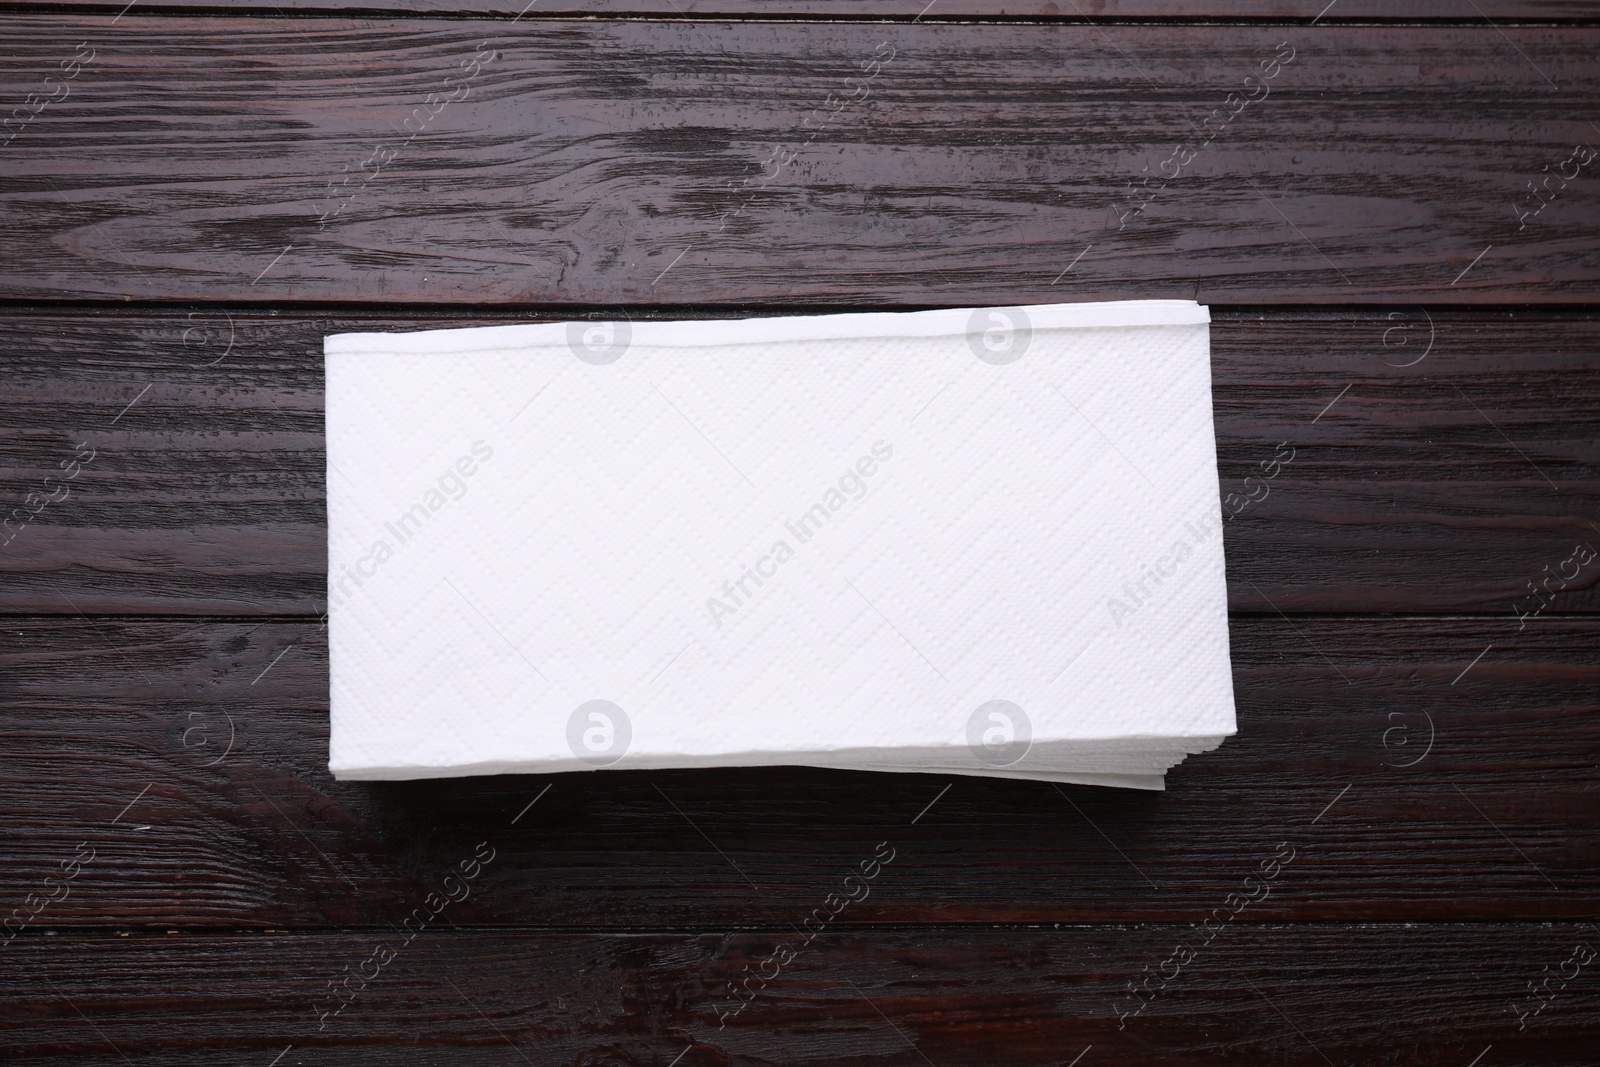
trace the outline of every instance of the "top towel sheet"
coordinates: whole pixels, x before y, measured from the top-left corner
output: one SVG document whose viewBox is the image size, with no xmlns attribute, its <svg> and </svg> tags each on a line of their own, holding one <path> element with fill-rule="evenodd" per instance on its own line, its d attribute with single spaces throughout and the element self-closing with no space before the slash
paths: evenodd
<svg viewBox="0 0 1600 1067">
<path fill-rule="evenodd" d="M 570 769 L 764 764 L 1002 766 L 1013 776 L 1074 766 L 1065 753 L 1205 748 L 1234 729 L 1205 307 L 1182 300 L 682 322 L 584 322 L 326 338 L 332 769 L 339 778 L 400 778 Z M 995 706 L 1006 709 L 1006 759 L 990 758 Z"/>
</svg>

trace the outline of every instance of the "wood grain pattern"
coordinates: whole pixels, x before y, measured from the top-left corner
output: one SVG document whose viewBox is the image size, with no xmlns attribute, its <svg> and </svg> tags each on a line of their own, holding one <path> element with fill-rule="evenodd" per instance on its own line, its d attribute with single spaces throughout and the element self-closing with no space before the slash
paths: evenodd
<svg viewBox="0 0 1600 1067">
<path fill-rule="evenodd" d="M 257 7 L 256 14 L 301 14 L 339 12 L 364 15 L 377 11 L 423 15 L 543 18 L 559 14 L 604 18 L 639 16 L 688 17 L 704 20 L 729 18 L 916 19 L 934 22 L 956 19 L 1173 19 L 1196 18 L 1234 20 L 1267 19 L 1299 24 L 1381 20 L 1402 21 L 1592 20 L 1600 17 L 1600 7 L 1591 0 L 1480 0 L 1466 9 L 1451 0 L 1342 0 L 1334 5 L 1278 0 L 1105 0 L 907 0 L 539 0 L 531 6 L 527 0 L 286 0 Z M 0 14 L 7 9 L 119 12 L 123 5 L 95 0 L 0 0 Z M 173 0 L 167 3 L 140 3 L 140 13 L 165 12 L 183 13 L 209 7 L 194 0 Z"/>
<path fill-rule="evenodd" d="M 15 1065 L 547 1064 L 629 1067 L 774 1064 L 1069 1065 L 1202 1064 L 1591 1067 L 1600 1026 L 1600 977 L 1574 954 L 1600 947 L 1600 569 L 1586 569 L 1547 603 L 1529 593 L 1583 542 L 1600 546 L 1600 163 L 1548 179 L 1599 133 L 1600 6 L 1590 0 L 1245 0 L 539 0 L 288 0 L 230 11 L 181 1 L 1 0 L 0 108 L 57 92 L 29 125 L 0 131 L 0 505 L 32 507 L 78 461 L 65 493 L 0 547 L 0 1056 Z M 1283 442 L 1296 457 L 1226 529 L 1240 735 L 1173 772 L 1168 793 L 793 768 L 339 783 L 328 776 L 321 339 L 326 333 L 558 319 L 616 308 L 638 319 L 1162 296 L 1215 304 L 1213 367 L 1222 493 L 1238 492 Z M 1128 199 L 1216 110 L 1213 136 L 1138 215 Z M 1286 41 L 1295 57 L 1231 120 L 1224 98 Z M 837 906 L 844 876 L 892 848 L 864 900 Z M 774 952 L 805 947 L 761 988 Z M 400 953 L 362 981 L 378 944 Z"/>
<path fill-rule="evenodd" d="M 0 854 L 0 879 L 20 904 L 84 840 L 98 855 L 48 913 L 50 925 L 370 925 L 394 920 L 482 840 L 498 853 L 482 889 L 452 913 L 456 925 L 711 929 L 796 923 L 883 841 L 898 854 L 878 890 L 840 919 L 842 923 L 1199 921 L 1283 842 L 1299 853 L 1269 897 L 1249 910 L 1251 921 L 1344 919 L 1398 921 L 1595 918 L 1600 862 L 1592 817 L 1600 797 L 1600 620 L 1545 618 L 1521 634 L 1501 620 L 1310 620 L 1294 625 L 1275 619 L 1234 619 L 1231 634 L 1240 734 L 1173 772 L 1165 795 L 930 775 L 872 774 L 794 768 L 490 777 L 392 783 L 334 783 L 327 773 L 327 671 L 325 638 L 314 622 L 10 620 L 0 634 L 0 737 L 8 754 L 0 812 L 10 843 Z"/>
<path fill-rule="evenodd" d="M 1242 611 L 1475 611 L 1502 614 L 1511 626 L 1544 601 L 1544 613 L 1600 609 L 1600 564 L 1583 569 L 1562 590 L 1558 572 L 1580 542 L 1600 548 L 1600 319 L 1589 313 L 1485 313 L 1408 308 L 1394 311 L 1220 313 L 1211 335 L 1222 492 L 1259 494 L 1243 484 L 1286 441 L 1295 458 L 1269 485 L 1269 495 L 1225 523 L 1232 606 Z M 21 508 L 32 494 L 61 493 L 59 477 L 82 443 L 95 452 L 59 502 L 49 504 L 0 549 L 0 610 L 17 613 L 136 612 L 223 614 L 319 613 L 327 605 L 321 347 L 324 334 L 355 330 L 404 330 L 536 317 L 274 315 L 209 307 L 198 312 L 12 314 L 0 321 L 0 499 Z"/>
<path fill-rule="evenodd" d="M 1515 203 L 1596 134 L 1580 116 L 1600 112 L 1600 28 L 1518 27 L 1514 43 L 1497 27 L 912 25 L 669 22 L 153 18 L 13 15 L 13 46 L 0 61 L 0 95 L 21 101 L 83 41 L 95 58 L 9 146 L 1 202 L 13 226 L 0 297 L 506 303 L 969 305 L 1119 297 L 1197 296 L 1210 303 L 1574 302 L 1600 294 L 1600 202 L 1591 170 L 1551 182 L 1553 201 L 1519 226 Z M 1203 146 L 1138 215 L 1128 215 L 1128 197 L 1189 141 Z M 1278 71 L 1254 103 L 1224 99 L 1265 62 Z"/>
<path fill-rule="evenodd" d="M 842 932 L 817 939 L 733 1018 L 730 986 L 793 935 L 786 928 L 755 934 L 476 932 L 426 931 L 363 984 L 362 965 L 378 945 L 401 944 L 388 928 L 316 936 L 152 934 L 19 940 L 7 952 L 0 993 L 11 1005 L 0 1030 L 9 1063 L 152 1064 L 331 1064 L 504 1065 L 514 1063 L 704 1067 L 738 1064 L 1061 1065 L 1140 1067 L 1153 1063 L 1290 1065 L 1368 1063 L 1409 1067 L 1466 1066 L 1492 1046 L 1480 1066 L 1589 1067 L 1600 1014 L 1600 988 L 1590 964 L 1519 1031 L 1516 1010 L 1531 1004 L 1527 986 L 1598 940 L 1589 924 L 1488 925 L 1241 926 L 1216 937 L 1139 1015 L 1117 1024 L 1132 1002 L 1127 983 L 1156 969 L 1192 931 L 1185 926 Z M 326 987 L 348 969 L 355 993 L 339 1016 Z"/>
</svg>

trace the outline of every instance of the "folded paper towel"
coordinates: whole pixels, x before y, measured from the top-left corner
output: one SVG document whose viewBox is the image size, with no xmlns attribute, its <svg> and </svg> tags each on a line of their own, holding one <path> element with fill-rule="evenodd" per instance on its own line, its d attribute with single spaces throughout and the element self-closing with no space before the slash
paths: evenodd
<svg viewBox="0 0 1600 1067">
<path fill-rule="evenodd" d="M 1167 768 L 1235 730 L 1210 385 L 1207 309 L 1187 300 L 670 322 L 595 321 L 326 338 L 332 772 L 348 780 L 619 768 L 786 765 L 987 775 L 1160 789 Z"/>
</svg>

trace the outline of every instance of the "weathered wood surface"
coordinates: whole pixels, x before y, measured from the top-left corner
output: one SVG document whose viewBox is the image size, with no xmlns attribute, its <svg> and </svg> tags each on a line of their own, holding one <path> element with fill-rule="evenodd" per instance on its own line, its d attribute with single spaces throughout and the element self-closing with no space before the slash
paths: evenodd
<svg viewBox="0 0 1600 1067">
<path fill-rule="evenodd" d="M 788 768 L 489 777 L 396 783 L 335 783 L 328 774 L 326 640 L 315 622 L 10 619 L 0 634 L 0 735 L 8 770 L 0 784 L 0 878 L 12 909 L 84 841 L 97 855 L 47 913 L 49 925 L 374 925 L 397 918 L 481 840 L 498 853 L 480 892 L 451 913 L 455 924 L 694 929 L 751 928 L 796 921 L 883 842 L 898 853 L 880 888 L 840 917 L 841 923 L 1199 921 L 1282 843 L 1298 853 L 1250 919 L 1400 921 L 1595 918 L 1600 856 L 1592 824 L 1600 795 L 1600 620 L 1543 617 L 1521 632 L 1504 620 L 1271 619 L 1234 619 L 1232 639 L 1240 734 L 1178 768 L 1165 795 L 932 775 L 872 774 Z"/>
<path fill-rule="evenodd" d="M 1233 608 L 1245 611 L 1470 611 L 1502 614 L 1514 628 L 1519 612 L 1544 614 L 1600 608 L 1600 563 L 1562 569 L 1579 543 L 1600 547 L 1600 319 L 1589 313 L 1483 313 L 1408 308 L 1394 311 L 1221 312 L 1211 335 L 1223 494 L 1260 495 L 1262 468 L 1286 441 L 1295 458 L 1265 485 L 1268 495 L 1225 523 Z M 41 506 L 28 495 L 68 494 L 46 505 L 0 549 L 0 610 L 16 613 L 143 612 L 235 615 L 320 612 L 326 605 L 325 460 L 322 443 L 322 337 L 329 333 L 524 320 L 533 316 L 383 318 L 205 308 L 195 313 L 116 311 L 10 314 L 0 324 L 0 496 L 11 509 Z M 94 454 L 70 483 L 59 479 L 82 443 Z"/>
<path fill-rule="evenodd" d="M 1142 296 L 1197 296 L 1210 303 L 1575 302 L 1600 294 L 1600 200 L 1587 144 L 1600 136 L 1582 116 L 1600 113 L 1600 28 L 1557 26 L 1026 25 L 144 17 L 10 16 L 0 97 L 61 93 L 9 142 L 0 197 L 9 230 L 0 297 L 419 302 L 476 305 L 547 303 L 961 305 Z M 43 76 L 91 52 L 70 81 L 47 86 Z M 1131 196 L 1154 196 L 1135 216 Z"/>
<path fill-rule="evenodd" d="M 599 0 L 297 0 L 246 8 L 5 1 L 0 101 L 59 95 L 0 148 L 0 500 L 8 510 L 76 476 L 0 553 L 0 1052 L 7 1064 L 765 1064 L 1208 1064 L 1589 1067 L 1600 1025 L 1596 916 L 1600 887 L 1600 564 L 1534 598 L 1581 541 L 1600 547 L 1600 159 L 1529 193 L 1600 135 L 1600 4 L 1575 0 L 1311 0 Z M 1213 358 L 1222 492 L 1241 493 L 1283 441 L 1296 457 L 1226 529 L 1240 735 L 1173 772 L 1167 794 L 797 768 L 341 783 L 328 776 L 321 338 L 331 332 L 563 318 L 619 305 L 636 318 L 1151 297 L 1195 297 L 1217 306 Z M 1295 57 L 1135 216 L 1128 196 L 1286 41 Z M 893 860 L 734 1018 L 735 987 L 834 905 L 843 877 L 892 847 Z M 419 907 L 440 914 L 373 979 L 358 976 Z M 1175 951 L 1221 917 L 1220 931 L 1169 979 Z M 359 991 L 337 1016 L 328 984 L 349 973 Z"/>
<path fill-rule="evenodd" d="M 407 945 L 387 928 L 322 935 L 209 935 L 181 932 L 21 939 L 6 950 L 0 990 L 10 1009 L 0 1021 L 0 1044 L 11 1064 L 159 1065 L 577 1064 L 700 1067 L 746 1064 L 1147 1067 L 1150 1063 L 1289 1065 L 1379 1063 L 1401 1067 L 1591 1066 L 1600 1014 L 1600 980 L 1576 962 L 1600 940 L 1589 924 L 1239 925 L 1219 933 L 1135 1016 L 1128 983 L 1158 970 L 1195 933 L 1188 925 L 828 933 L 794 958 L 743 1007 L 730 990 L 795 934 L 783 926 L 757 935 L 426 930 Z M 327 986 L 349 973 L 347 1004 L 338 1015 Z M 1549 979 L 1542 1012 L 1526 987 Z M 399 950 L 384 966 L 369 962 L 378 946 Z"/>
<path fill-rule="evenodd" d="M 603 18 L 646 16 L 710 20 L 726 18 L 913 19 L 935 22 L 956 19 L 1049 19 L 1070 20 L 1199 18 L 1229 20 L 1267 19 L 1293 24 L 1330 24 L 1350 20 L 1392 22 L 1538 20 L 1585 21 L 1600 19 L 1600 6 L 1592 0 L 1479 0 L 1471 7 L 1449 0 L 1311 0 L 1106 0 L 657 0 L 284 0 L 280 3 L 234 5 L 263 16 L 339 12 L 362 16 L 378 11 L 422 15 L 545 18 L 555 15 Z M 0 9 L 96 11 L 114 16 L 125 5 L 103 0 L 0 0 Z M 137 9 L 143 14 L 167 12 L 180 14 L 206 5 L 180 0 L 144 0 Z"/>
</svg>

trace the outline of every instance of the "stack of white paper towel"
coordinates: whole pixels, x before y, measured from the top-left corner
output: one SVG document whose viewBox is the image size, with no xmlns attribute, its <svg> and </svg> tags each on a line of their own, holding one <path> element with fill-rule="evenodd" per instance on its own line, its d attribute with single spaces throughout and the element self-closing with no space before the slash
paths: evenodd
<svg viewBox="0 0 1600 1067">
<path fill-rule="evenodd" d="M 1206 309 L 1189 301 L 1128 302 L 713 321 L 600 321 L 330 337 L 326 341 L 332 771 L 342 779 L 379 779 L 618 768 L 786 765 L 984 775 L 1161 789 L 1165 769 L 1234 732 Z"/>
</svg>

